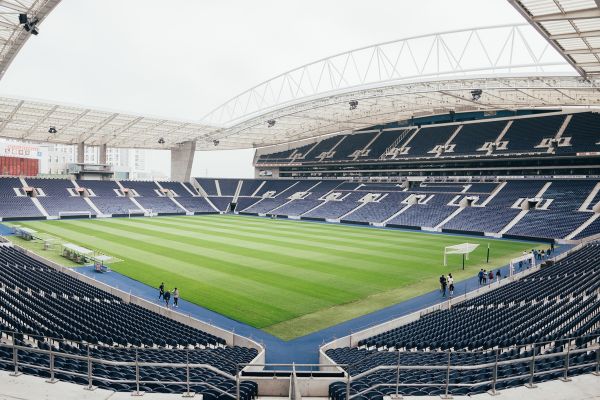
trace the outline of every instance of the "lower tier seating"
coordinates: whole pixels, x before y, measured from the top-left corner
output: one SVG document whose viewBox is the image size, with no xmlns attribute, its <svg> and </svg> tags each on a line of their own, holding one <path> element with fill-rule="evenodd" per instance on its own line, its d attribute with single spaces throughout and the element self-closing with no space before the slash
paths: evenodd
<svg viewBox="0 0 600 400">
<path fill-rule="evenodd" d="M 568 346 L 575 352 L 569 356 L 569 374 L 589 373 L 594 370 L 598 350 L 590 346 L 600 343 L 600 281 L 594 278 L 600 273 L 600 243 L 593 243 L 571 254 L 556 264 L 541 269 L 523 278 L 477 297 L 454 305 L 452 309 L 432 312 L 413 322 L 359 341 L 356 347 L 346 347 L 327 350 L 327 355 L 338 364 L 348 364 L 351 376 L 361 375 L 351 383 L 350 394 L 369 399 L 380 399 L 384 396 L 396 392 L 396 382 L 399 377 L 399 393 L 406 395 L 439 395 L 444 393 L 447 368 L 411 369 L 410 366 L 446 366 L 449 360 L 451 365 L 475 365 L 507 360 L 517 360 L 517 363 L 503 365 L 497 370 L 501 385 L 495 389 L 521 385 L 528 382 L 532 354 L 543 355 L 535 364 L 534 382 L 557 378 L 563 374 L 565 356 L 551 356 L 562 351 Z M 471 395 L 491 390 L 492 367 L 464 370 L 452 370 L 450 377 L 450 394 Z M 331 398 L 342 400 L 346 398 L 346 382 L 341 382 L 330 385 Z M 398 361 L 407 368 L 397 374 Z"/>
<path fill-rule="evenodd" d="M 17 359 L 22 372 L 48 378 L 49 355 L 32 351 L 36 349 L 51 350 L 55 353 L 56 378 L 63 381 L 87 385 L 88 361 L 70 358 L 66 355 L 88 356 L 108 361 L 134 362 L 137 356 L 139 361 L 163 364 L 140 368 L 141 390 L 159 393 L 181 393 L 186 391 L 186 368 L 171 368 L 164 364 L 187 363 L 204 364 L 214 368 L 194 368 L 189 372 L 193 390 L 210 399 L 224 398 L 224 393 L 235 395 L 235 382 L 236 364 L 251 362 L 257 355 L 257 349 L 227 345 L 224 339 L 181 323 L 110 294 L 51 268 L 10 247 L 0 247 L 0 368 L 14 370 L 13 350 L 8 346 L 12 343 L 27 348 L 19 350 Z M 93 386 L 118 391 L 135 391 L 135 366 L 113 365 L 96 361 L 93 365 Z M 242 399 L 248 400 L 257 395 L 257 385 L 244 381 L 241 391 Z M 162 384 L 169 381 L 177 383 Z"/>
</svg>

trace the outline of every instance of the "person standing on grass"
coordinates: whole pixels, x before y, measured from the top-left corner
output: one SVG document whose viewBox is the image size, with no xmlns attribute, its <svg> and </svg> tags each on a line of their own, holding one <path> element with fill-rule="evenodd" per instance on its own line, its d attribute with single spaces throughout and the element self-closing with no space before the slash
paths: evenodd
<svg viewBox="0 0 600 400">
<path fill-rule="evenodd" d="M 159 300 L 163 298 L 164 294 L 164 282 L 161 282 L 161 283 L 159 287 Z"/>
<path fill-rule="evenodd" d="M 449 292 L 450 297 L 454 296 L 453 295 L 454 289 L 454 280 L 451 273 L 448 274 L 447 280 Z"/>
<path fill-rule="evenodd" d="M 173 293 L 174 307 L 178 307 L 179 293 L 178 289 L 176 286 L 173 290 L 172 295 Z"/>
<path fill-rule="evenodd" d="M 168 290 L 164 293 L 163 298 L 165 302 L 167 308 L 169 307 L 169 303 L 171 295 L 170 291 L 167 289 Z"/>
</svg>

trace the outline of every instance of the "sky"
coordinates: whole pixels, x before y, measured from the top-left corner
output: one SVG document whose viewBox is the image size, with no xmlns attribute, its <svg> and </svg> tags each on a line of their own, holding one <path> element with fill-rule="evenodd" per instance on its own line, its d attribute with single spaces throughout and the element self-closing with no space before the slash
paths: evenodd
<svg viewBox="0 0 600 400">
<path fill-rule="evenodd" d="M 0 83 L 0 95 L 38 99 L 146 115 L 193 120 L 199 120 L 211 110 L 248 88 L 293 68 L 343 51 L 410 36 L 464 28 L 522 22 L 522 18 L 506 0 L 291 0 L 63 0 L 40 26 L 40 34 L 27 42 Z M 194 161 L 193 176 L 252 177 L 253 150 L 198 152 Z M 168 175 L 169 156 L 167 151 L 150 151 L 153 166 Z"/>
</svg>

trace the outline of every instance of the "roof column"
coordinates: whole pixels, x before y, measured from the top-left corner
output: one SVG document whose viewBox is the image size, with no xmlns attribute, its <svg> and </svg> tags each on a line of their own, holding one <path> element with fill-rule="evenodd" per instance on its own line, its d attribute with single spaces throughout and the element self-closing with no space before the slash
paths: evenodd
<svg viewBox="0 0 600 400">
<path fill-rule="evenodd" d="M 106 164 L 107 162 L 107 145 L 105 144 L 101 144 L 99 147 L 99 164 Z"/>
<path fill-rule="evenodd" d="M 85 162 L 85 146 L 84 142 L 80 142 L 78 143 L 77 144 L 77 163 L 82 164 Z"/>
<path fill-rule="evenodd" d="M 171 180 L 176 181 L 188 182 L 190 180 L 192 167 L 196 148 L 196 141 L 188 141 L 177 144 L 176 146 L 171 148 Z"/>
</svg>

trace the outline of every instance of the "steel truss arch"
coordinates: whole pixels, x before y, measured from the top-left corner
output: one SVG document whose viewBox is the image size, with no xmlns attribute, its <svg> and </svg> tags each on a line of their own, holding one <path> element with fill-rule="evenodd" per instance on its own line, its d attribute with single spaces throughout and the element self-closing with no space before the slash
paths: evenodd
<svg viewBox="0 0 600 400">
<path fill-rule="evenodd" d="M 564 59 L 529 24 L 512 24 L 451 31 L 417 36 L 386 42 L 341 53 L 299 67 L 279 75 L 247 90 L 216 108 L 202 119 L 203 124 L 222 126 L 231 126 L 271 110 L 313 97 L 320 97 L 335 92 L 342 92 L 357 88 L 385 83 L 404 83 L 412 81 L 434 80 L 465 77 L 480 74 L 506 74 L 556 72 L 572 71 Z"/>
</svg>

